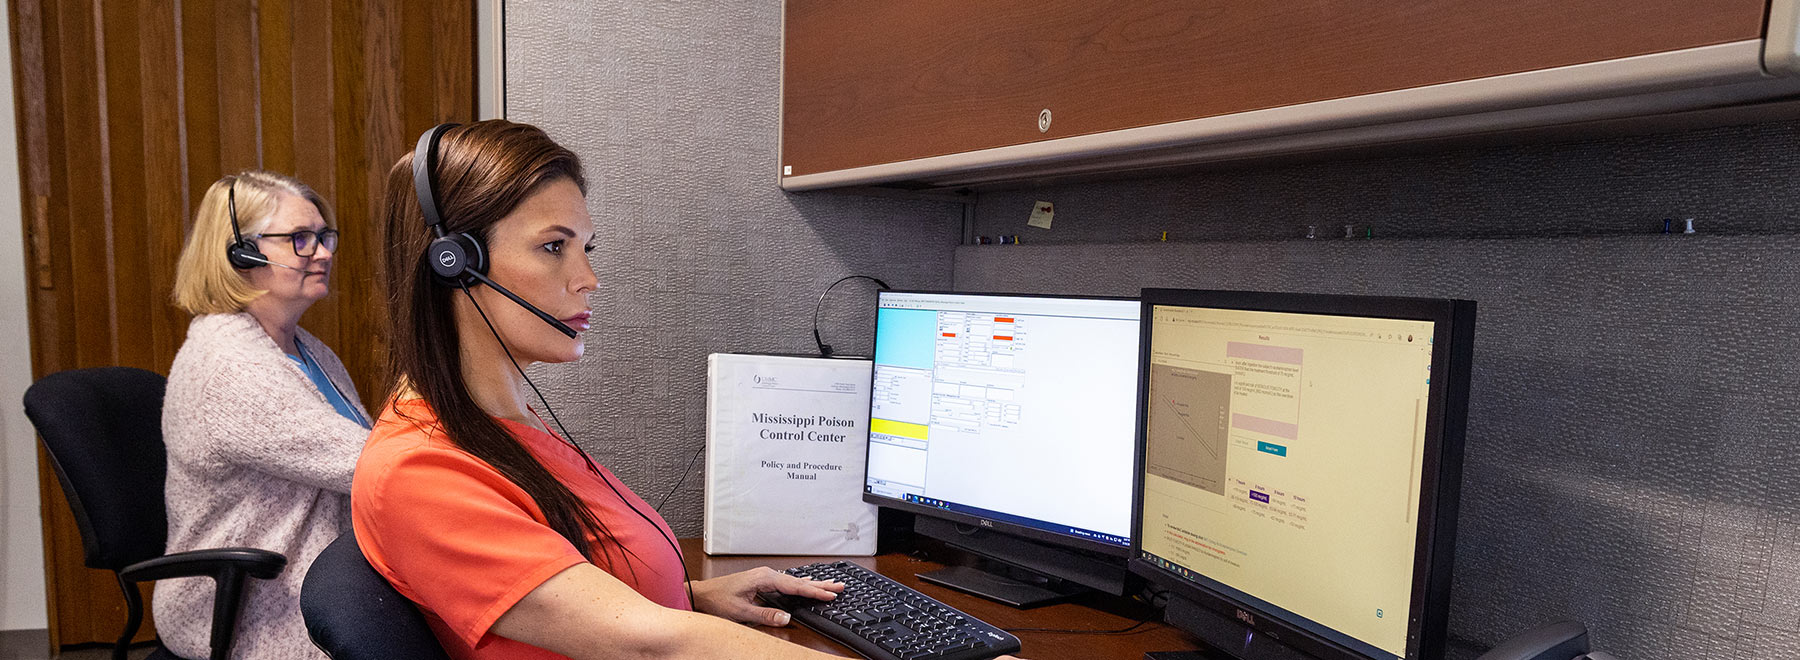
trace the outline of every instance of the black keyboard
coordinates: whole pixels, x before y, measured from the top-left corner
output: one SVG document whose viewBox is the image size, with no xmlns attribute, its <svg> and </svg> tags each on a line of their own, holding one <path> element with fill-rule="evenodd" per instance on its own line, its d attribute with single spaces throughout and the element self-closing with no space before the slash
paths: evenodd
<svg viewBox="0 0 1800 660">
<path fill-rule="evenodd" d="M 794 620 L 856 650 L 872 660 L 983 660 L 1021 650 L 1017 637 L 945 605 L 913 589 L 850 561 L 821 562 L 784 571 L 801 578 L 842 582 L 846 587 L 835 600 L 825 601 L 767 593 L 761 594 L 765 602 L 790 612 Z"/>
</svg>

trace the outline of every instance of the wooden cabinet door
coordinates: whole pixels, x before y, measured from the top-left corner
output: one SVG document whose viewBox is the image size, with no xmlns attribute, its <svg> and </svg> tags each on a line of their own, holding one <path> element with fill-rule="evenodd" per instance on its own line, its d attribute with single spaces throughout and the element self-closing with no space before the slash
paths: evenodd
<svg viewBox="0 0 1800 660">
<path fill-rule="evenodd" d="M 377 256 L 374 223 L 388 165 L 409 150 L 414 136 L 440 121 L 468 121 L 474 117 L 474 6 L 471 0 L 112 0 L 97 2 L 10 0 L 27 251 L 34 376 L 75 368 L 122 364 L 167 373 L 189 319 L 169 303 L 176 258 L 200 196 L 223 174 L 255 167 L 295 175 L 333 203 L 342 235 L 332 296 L 312 306 L 301 324 L 336 349 L 371 408 L 375 403 L 379 349 L 373 277 Z M 80 539 L 52 471 L 41 471 L 52 644 L 112 643 L 124 625 L 123 601 L 111 574 L 83 567 Z"/>
<path fill-rule="evenodd" d="M 791 0 L 786 3 L 782 127 L 782 174 L 796 176 L 1150 125 L 1761 38 L 1766 0 L 1287 0 L 1272 3 L 1237 0 L 1022 0 L 866 2 Z M 1052 110 L 1049 130 L 1039 129 L 1040 112 Z"/>
</svg>

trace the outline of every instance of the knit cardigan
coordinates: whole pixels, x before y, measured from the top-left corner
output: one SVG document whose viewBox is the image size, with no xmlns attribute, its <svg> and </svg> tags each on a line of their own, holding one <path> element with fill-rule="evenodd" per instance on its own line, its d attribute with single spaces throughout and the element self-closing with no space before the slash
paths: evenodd
<svg viewBox="0 0 1800 660">
<path fill-rule="evenodd" d="M 350 524 L 349 497 L 353 469 L 369 431 L 340 415 L 297 364 L 285 354 L 251 315 L 242 313 L 194 317 L 169 373 L 162 422 L 167 452 L 166 502 L 169 552 L 220 547 L 256 547 L 286 556 L 285 570 L 273 580 L 247 580 L 231 658 L 265 659 L 327 658 L 308 640 L 298 604 L 302 580 L 315 557 Z M 156 629 L 165 647 L 186 658 L 208 657 L 214 585 L 208 577 L 163 580 L 155 584 L 153 606 Z M 298 339 L 350 403 L 367 416 L 339 357 L 313 336 L 299 329 Z"/>
</svg>

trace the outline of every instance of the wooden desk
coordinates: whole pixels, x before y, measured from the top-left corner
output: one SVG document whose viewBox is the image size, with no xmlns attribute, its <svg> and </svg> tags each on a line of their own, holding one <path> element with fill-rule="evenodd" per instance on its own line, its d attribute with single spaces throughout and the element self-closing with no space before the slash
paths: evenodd
<svg viewBox="0 0 1800 660">
<path fill-rule="evenodd" d="M 1019 631 L 1013 633 L 1023 642 L 1019 656 L 1031 660 L 1137 660 L 1151 650 L 1198 650 L 1196 639 L 1161 622 L 1160 614 L 1142 605 L 1090 599 L 1022 610 L 918 580 L 915 573 L 943 568 L 944 564 L 898 553 L 852 558 L 780 556 L 710 556 L 703 553 L 699 538 L 686 538 L 679 540 L 692 579 L 706 579 L 763 566 L 780 570 L 821 561 L 847 559 L 876 571 L 959 610 L 1003 629 L 1032 628 L 1111 630 L 1131 626 L 1135 621 L 1157 615 L 1154 620 L 1127 634 L 1091 635 Z M 784 628 L 759 628 L 768 634 L 818 650 L 846 657 L 860 657 L 856 652 L 796 623 Z M 1103 611 L 1089 605 L 1098 605 L 1114 612 Z"/>
</svg>

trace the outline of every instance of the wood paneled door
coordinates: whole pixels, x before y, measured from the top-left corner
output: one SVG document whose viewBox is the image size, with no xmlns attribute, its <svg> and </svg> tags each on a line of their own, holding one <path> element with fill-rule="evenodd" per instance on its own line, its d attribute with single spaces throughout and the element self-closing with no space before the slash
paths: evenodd
<svg viewBox="0 0 1800 660">
<path fill-rule="evenodd" d="M 196 206 L 209 185 L 224 174 L 255 167 L 295 175 L 333 203 L 342 235 L 331 296 L 312 307 L 301 324 L 337 350 L 372 409 L 382 335 L 376 329 L 374 221 L 386 170 L 419 133 L 439 121 L 470 121 L 475 115 L 475 10 L 472 0 L 9 0 L 22 170 L 34 377 L 71 368 L 122 364 L 167 373 L 189 319 L 169 302 L 176 258 Z M 113 641 L 124 623 L 123 604 L 111 575 L 81 566 L 81 543 L 55 477 L 41 469 L 52 643 L 59 646 Z"/>
</svg>

